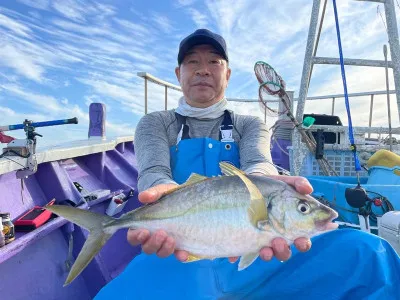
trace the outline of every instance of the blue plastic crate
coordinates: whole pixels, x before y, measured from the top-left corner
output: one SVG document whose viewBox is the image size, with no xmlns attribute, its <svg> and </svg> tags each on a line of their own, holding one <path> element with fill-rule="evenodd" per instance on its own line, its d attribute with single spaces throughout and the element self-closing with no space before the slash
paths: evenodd
<svg viewBox="0 0 400 300">
<path fill-rule="evenodd" d="M 324 155 L 325 157 L 339 176 L 357 176 L 355 169 L 354 160 L 352 151 L 348 150 L 325 150 Z M 318 162 L 314 155 L 309 152 L 304 159 L 302 167 L 300 174 L 302 176 L 324 176 L 324 174 L 318 163 Z M 363 170 L 358 174 L 361 176 L 366 176 L 368 175 L 367 171 Z M 291 148 L 289 152 L 290 156 L 290 159 L 292 159 L 292 152 Z"/>
</svg>

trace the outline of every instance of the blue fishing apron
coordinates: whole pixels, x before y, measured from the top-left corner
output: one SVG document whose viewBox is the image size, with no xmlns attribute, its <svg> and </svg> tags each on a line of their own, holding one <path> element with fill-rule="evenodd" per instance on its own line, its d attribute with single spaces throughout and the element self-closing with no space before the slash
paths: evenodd
<svg viewBox="0 0 400 300">
<path fill-rule="evenodd" d="M 176 113 L 180 130 L 178 134 L 176 145 L 170 147 L 171 167 L 173 179 L 179 184 L 183 183 L 187 180 L 191 173 L 197 173 L 209 177 L 221 175 L 221 171 L 219 166 L 219 162 L 224 161 L 229 162 L 239 168 L 239 152 L 238 145 L 234 142 L 233 135 L 233 123 L 229 111 L 225 109 L 223 121 L 220 127 L 219 141 L 208 137 L 202 138 L 191 138 L 189 134 L 189 128 L 186 122 L 186 118 Z"/>
<path fill-rule="evenodd" d="M 105 286 L 96 296 L 95 300 L 116 299 L 142 299 L 146 300 L 161 299 L 187 300 L 224 299 L 234 300 L 239 299 L 381 299 L 400 299 L 400 259 L 388 243 L 376 236 L 352 229 L 341 229 L 312 238 L 312 249 L 305 253 L 300 253 L 292 245 L 292 256 L 288 261 L 283 263 L 274 258 L 268 263 L 259 258 L 249 267 L 241 272 L 237 271 L 237 263 L 231 264 L 227 259 L 205 260 L 188 263 L 181 263 L 172 255 L 166 259 L 143 253 L 134 258 L 121 274 Z M 181 119 L 182 126 L 178 135 L 177 144 L 171 147 L 171 166 L 173 177 L 178 183 L 182 183 L 194 172 L 207 176 L 216 176 L 221 174 L 218 165 L 218 161 L 228 161 L 239 167 L 239 153 L 237 144 L 232 139 L 232 123 L 229 113 L 225 111 L 225 116 L 221 126 L 220 139 L 216 140 L 208 138 L 190 138 L 185 118 Z"/>
</svg>

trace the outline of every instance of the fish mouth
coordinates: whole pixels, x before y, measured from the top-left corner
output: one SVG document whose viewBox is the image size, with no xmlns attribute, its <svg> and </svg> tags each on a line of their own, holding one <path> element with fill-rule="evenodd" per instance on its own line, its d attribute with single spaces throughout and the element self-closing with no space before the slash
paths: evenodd
<svg viewBox="0 0 400 300">
<path fill-rule="evenodd" d="M 315 223 L 316 229 L 319 231 L 330 231 L 338 228 L 338 224 L 333 222 L 332 223 L 332 219 L 327 219 L 325 220 L 316 221 Z"/>
<path fill-rule="evenodd" d="M 319 220 L 315 221 L 315 225 L 318 231 L 330 231 L 338 228 L 339 225 L 337 224 L 332 221 L 338 217 L 338 213 L 335 210 L 329 209 L 330 210 L 326 212 L 329 213 L 329 217 L 322 220 Z"/>
<path fill-rule="evenodd" d="M 330 223 L 326 223 L 320 230 L 325 231 L 329 231 L 334 230 L 338 228 L 339 224 L 332 222 L 328 222 Z"/>
</svg>

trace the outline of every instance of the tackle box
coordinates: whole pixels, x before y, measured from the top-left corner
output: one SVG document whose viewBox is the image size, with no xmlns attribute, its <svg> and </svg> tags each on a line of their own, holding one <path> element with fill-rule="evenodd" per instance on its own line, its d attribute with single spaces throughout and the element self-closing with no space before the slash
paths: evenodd
<svg viewBox="0 0 400 300">
<path fill-rule="evenodd" d="M 388 241 L 399 255 L 400 255 L 400 211 L 389 211 L 383 215 L 380 222 L 379 231 L 379 236 Z"/>
</svg>

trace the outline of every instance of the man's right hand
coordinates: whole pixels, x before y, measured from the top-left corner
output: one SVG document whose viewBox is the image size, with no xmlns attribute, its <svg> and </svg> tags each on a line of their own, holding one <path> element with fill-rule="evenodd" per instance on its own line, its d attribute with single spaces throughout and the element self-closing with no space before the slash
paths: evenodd
<svg viewBox="0 0 400 300">
<path fill-rule="evenodd" d="M 147 254 L 155 254 L 160 257 L 164 258 L 174 253 L 178 260 L 183 262 L 187 260 L 189 254 L 185 251 L 177 250 L 175 248 L 175 241 L 172 237 L 168 236 L 166 232 L 162 230 L 157 231 L 151 235 L 149 231 L 145 229 L 129 229 L 127 236 L 128 242 L 134 246 L 142 244 L 142 250 Z M 160 184 L 142 192 L 138 196 L 139 201 L 143 203 L 151 203 L 159 199 L 163 194 L 165 192 L 177 186 L 176 184 Z"/>
</svg>

